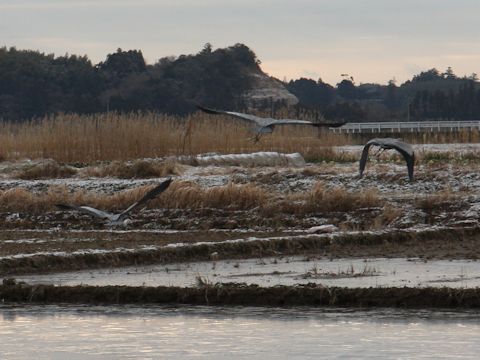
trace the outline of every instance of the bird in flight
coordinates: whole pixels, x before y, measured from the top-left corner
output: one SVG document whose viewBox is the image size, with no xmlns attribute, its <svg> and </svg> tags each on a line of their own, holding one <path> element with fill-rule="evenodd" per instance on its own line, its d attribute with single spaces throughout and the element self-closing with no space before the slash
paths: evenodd
<svg viewBox="0 0 480 360">
<path fill-rule="evenodd" d="M 63 210 L 75 210 L 92 216 L 100 219 L 105 220 L 108 225 L 118 225 L 122 224 L 127 218 L 129 213 L 136 209 L 138 209 L 142 206 L 147 202 L 166 190 L 172 182 L 171 178 L 167 179 L 147 192 L 142 198 L 131 205 L 126 209 L 120 213 L 116 214 L 97 209 L 92 207 L 86 206 L 80 206 L 65 204 L 56 204 L 57 207 Z"/>
<path fill-rule="evenodd" d="M 220 115 L 227 115 L 244 120 L 254 125 L 252 131 L 256 135 L 252 138 L 255 143 L 259 141 L 261 136 L 273 132 L 275 126 L 280 125 L 304 125 L 318 127 L 339 127 L 347 123 L 346 122 L 334 123 L 320 123 L 302 120 L 292 119 L 278 119 L 258 117 L 254 115 L 230 111 L 216 110 L 197 105 L 199 109 L 209 114 Z"/>
<path fill-rule="evenodd" d="M 413 181 L 413 175 L 415 158 L 413 149 L 411 145 L 404 142 L 399 139 L 389 138 L 374 138 L 366 143 L 363 149 L 360 161 L 360 165 L 359 167 L 360 173 L 360 177 L 362 177 L 368 158 L 369 150 L 371 146 L 379 146 L 381 153 L 385 150 L 392 149 L 397 150 L 404 158 L 407 164 L 408 173 L 410 181 Z"/>
</svg>

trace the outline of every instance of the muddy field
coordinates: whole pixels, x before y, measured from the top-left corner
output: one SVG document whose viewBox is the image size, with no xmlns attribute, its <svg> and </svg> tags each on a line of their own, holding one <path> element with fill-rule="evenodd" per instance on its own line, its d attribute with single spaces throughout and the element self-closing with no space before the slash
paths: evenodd
<svg viewBox="0 0 480 360">
<path fill-rule="evenodd" d="M 418 154 L 414 181 L 409 183 L 404 162 L 397 156 L 386 153 L 368 163 L 364 177 L 358 177 L 358 160 L 361 148 L 356 146 L 335 147 L 335 160 L 309 164 L 298 155 L 251 155 L 225 157 L 210 155 L 195 159 L 144 159 L 141 165 L 163 169 L 156 176 L 148 173 L 127 178 L 110 164 L 58 164 L 50 160 L 3 162 L 0 183 L 0 200 L 2 207 L 0 218 L 0 275 L 7 279 L 26 274 L 49 274 L 68 271 L 168 264 L 172 268 L 185 263 L 202 261 L 213 265 L 220 260 L 262 259 L 273 257 L 299 256 L 318 261 L 340 259 L 394 259 L 476 261 L 480 256 L 480 226 L 478 222 L 480 207 L 480 148 L 475 144 L 453 144 L 449 145 L 417 145 L 414 151 Z M 170 176 L 174 180 L 170 188 L 122 224 L 111 226 L 101 220 L 73 211 L 61 211 L 55 207 L 56 202 L 92 206 L 118 213 L 140 198 L 150 186 Z M 134 167 L 134 163 L 122 165 L 122 169 Z M 469 276 L 475 278 L 476 269 L 472 268 Z M 322 286 L 322 278 L 318 277 L 316 286 Z M 274 271 L 281 273 L 281 267 Z"/>
<path fill-rule="evenodd" d="M 218 305 L 267 306 L 315 306 L 360 307 L 445 308 L 476 308 L 480 306 L 479 297 L 480 293 L 478 288 L 472 289 L 426 288 L 376 288 L 356 289 L 332 287 L 326 287 L 314 285 L 300 286 L 281 286 L 264 288 L 253 285 L 233 284 L 218 284 L 214 286 L 202 286 L 183 288 L 170 286 L 166 287 L 92 286 L 80 286 L 70 287 L 46 285 L 0 285 L 0 295 L 6 302 L 18 302 L 104 304 L 173 304 Z"/>
</svg>

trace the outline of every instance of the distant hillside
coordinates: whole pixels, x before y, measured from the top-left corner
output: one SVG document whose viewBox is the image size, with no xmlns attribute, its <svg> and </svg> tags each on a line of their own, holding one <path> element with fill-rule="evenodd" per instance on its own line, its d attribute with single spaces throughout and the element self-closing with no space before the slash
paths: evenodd
<svg viewBox="0 0 480 360">
<path fill-rule="evenodd" d="M 451 68 L 448 68 L 444 74 L 435 69 L 431 69 L 416 75 L 410 80 L 398 86 L 391 80 L 388 85 L 372 84 L 355 84 L 353 78 L 344 79 L 334 87 L 321 81 L 303 78 L 291 81 L 285 84 L 288 90 L 298 97 L 300 106 L 304 105 L 316 109 L 328 118 L 341 118 L 348 121 L 382 121 L 429 120 L 451 120 L 480 119 L 480 86 L 475 73 L 470 76 L 459 77 L 454 74 Z"/>
<path fill-rule="evenodd" d="M 124 51 L 119 49 L 114 53 L 108 55 L 105 61 L 94 66 L 88 58 L 71 55 L 56 57 L 33 51 L 0 48 L 0 118 L 9 120 L 26 119 L 59 112 L 91 113 L 105 111 L 129 111 L 147 110 L 175 114 L 184 114 L 195 110 L 195 102 L 225 109 L 254 106 L 265 101 L 283 102 L 290 105 L 299 101 L 285 89 L 282 83 L 265 75 L 260 68 L 255 54 L 245 45 L 239 44 L 223 49 L 212 50 L 211 45 L 207 44 L 198 54 L 163 58 L 153 65 L 146 64 L 141 51 L 135 50 Z"/>
<path fill-rule="evenodd" d="M 214 50 L 208 42 L 198 54 L 174 56 L 162 58 L 152 65 L 146 63 L 140 50 L 119 50 L 106 56 L 106 60 L 95 65 L 85 56 L 67 55 L 57 57 L 35 51 L 0 48 L 0 119 L 9 120 L 29 119 L 59 112 L 90 113 L 110 111 L 128 112 L 137 111 L 152 111 L 182 115 L 195 111 L 195 103 L 223 109 L 242 110 L 258 109 L 267 111 L 274 115 L 280 109 L 284 115 L 286 109 L 293 116 L 308 116 L 314 120 L 322 117 L 352 121 L 370 121 L 446 119 L 463 119 L 480 118 L 480 91 L 476 75 L 458 78 L 449 67 L 444 74 L 432 69 L 421 73 L 398 87 L 392 80 L 388 85 L 372 84 L 355 84 L 353 78 L 344 79 L 334 86 L 315 80 L 303 78 L 284 83 L 267 75 L 261 70 L 260 61 L 252 50 L 242 44 Z"/>
</svg>

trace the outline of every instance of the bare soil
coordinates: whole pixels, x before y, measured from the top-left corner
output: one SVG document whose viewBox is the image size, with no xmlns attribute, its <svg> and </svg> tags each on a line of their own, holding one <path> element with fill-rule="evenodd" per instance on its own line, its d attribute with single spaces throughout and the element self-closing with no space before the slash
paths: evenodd
<svg viewBox="0 0 480 360">
<path fill-rule="evenodd" d="M 480 289 L 418 288 L 350 288 L 324 287 L 320 285 L 310 284 L 302 286 L 280 286 L 264 288 L 253 285 L 235 284 L 237 283 L 200 286 L 187 288 L 175 287 L 144 287 L 110 286 L 99 287 L 91 286 L 61 286 L 17 284 L 13 281 L 7 280 L 0 287 L 0 298 L 7 302 L 36 303 L 64 303 L 101 304 L 172 304 L 217 305 L 270 306 L 320 306 L 353 307 L 448 308 L 480 308 Z"/>
</svg>

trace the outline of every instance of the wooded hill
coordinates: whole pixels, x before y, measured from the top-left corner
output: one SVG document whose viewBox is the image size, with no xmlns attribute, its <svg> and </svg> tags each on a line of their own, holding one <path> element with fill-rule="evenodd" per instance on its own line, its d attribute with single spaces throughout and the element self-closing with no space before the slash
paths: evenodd
<svg viewBox="0 0 480 360">
<path fill-rule="evenodd" d="M 66 55 L 57 57 L 35 51 L 0 48 L 0 118 L 4 120 L 22 120 L 63 112 L 85 114 L 109 111 L 127 112 L 138 111 L 153 111 L 181 115 L 195 111 L 195 102 L 222 109 L 243 110 L 253 107 L 274 112 L 289 105 L 292 111 L 300 113 L 306 110 L 329 119 L 343 119 L 349 121 L 374 121 L 447 119 L 455 120 L 480 118 L 480 90 L 476 75 L 457 77 L 449 67 L 444 73 L 431 69 L 421 73 L 399 86 L 392 80 L 387 85 L 375 84 L 356 84 L 352 78 L 345 79 L 333 86 L 318 80 L 302 78 L 283 83 L 263 73 L 255 53 L 242 43 L 214 51 L 208 42 L 197 54 L 162 58 L 152 65 L 147 64 L 140 50 L 119 50 L 106 56 L 106 60 L 94 65 L 86 56 Z M 298 98 L 298 104 L 292 107 L 291 98 L 274 96 L 254 101 L 248 97 L 252 90 L 265 85 L 266 78 L 278 89 L 283 87 Z"/>
</svg>

